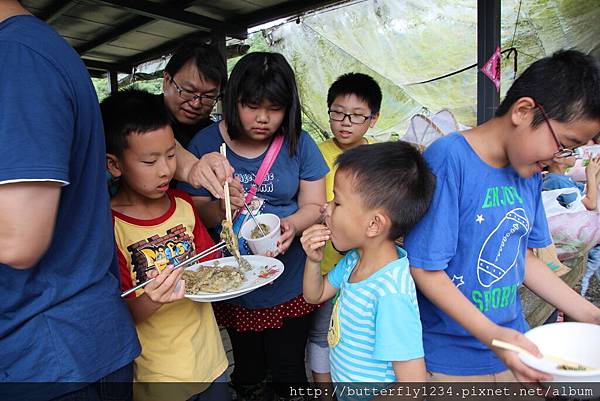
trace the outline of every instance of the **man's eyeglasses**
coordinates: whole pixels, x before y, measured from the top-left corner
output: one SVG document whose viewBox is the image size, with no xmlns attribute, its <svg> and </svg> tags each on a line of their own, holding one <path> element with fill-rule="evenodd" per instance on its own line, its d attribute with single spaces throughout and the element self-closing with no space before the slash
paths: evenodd
<svg viewBox="0 0 600 401">
<path fill-rule="evenodd" d="M 341 112 L 330 110 L 328 112 L 330 120 L 343 122 L 346 117 L 348 117 L 351 124 L 364 124 L 367 120 L 372 118 L 372 115 L 366 116 L 358 114 L 348 114 Z"/>
<path fill-rule="evenodd" d="M 202 105 L 213 107 L 219 100 L 221 96 L 200 95 L 182 88 L 177 84 L 175 80 L 171 76 L 171 81 L 174 85 L 179 95 L 183 100 L 193 102 L 199 100 Z"/>
<path fill-rule="evenodd" d="M 559 149 L 554 155 L 555 158 L 563 158 L 572 156 L 575 152 L 571 149 L 566 148 L 560 141 L 557 136 L 550 123 L 550 120 L 544 109 L 540 104 L 536 102 L 535 105 L 541 112 L 547 125 L 555 140 L 557 144 Z"/>
</svg>

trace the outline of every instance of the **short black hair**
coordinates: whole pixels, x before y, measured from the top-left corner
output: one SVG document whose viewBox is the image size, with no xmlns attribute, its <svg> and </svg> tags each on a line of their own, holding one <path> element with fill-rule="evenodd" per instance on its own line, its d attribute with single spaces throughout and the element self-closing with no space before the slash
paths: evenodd
<svg viewBox="0 0 600 401">
<path fill-rule="evenodd" d="M 569 122 L 579 118 L 600 119 L 600 67 L 598 61 L 591 56 L 574 50 L 563 50 L 555 52 L 552 56 L 543 58 L 533 63 L 515 80 L 495 113 L 497 118 L 507 114 L 513 104 L 519 99 L 525 97 L 530 97 L 542 106 L 549 118 L 561 122 Z M 534 128 L 544 121 L 544 117 L 540 110 L 536 110 L 532 124 Z"/>
<path fill-rule="evenodd" d="M 428 210 L 435 188 L 435 178 L 424 158 L 415 146 L 407 142 L 401 141 L 363 145 L 350 149 L 338 156 L 337 161 L 337 172 L 346 172 L 355 180 L 355 188 L 366 207 L 370 209 L 383 208 L 387 213 L 392 223 L 388 238 L 394 240 L 407 234 L 412 227 L 417 223 Z"/>
<path fill-rule="evenodd" d="M 301 115 L 300 102 L 294 72 L 284 56 L 278 53 L 262 52 L 254 52 L 243 56 L 234 67 L 231 73 L 228 86 L 223 99 L 224 117 L 230 138 L 235 139 L 243 136 L 243 130 L 238 113 L 237 104 L 260 104 L 265 100 L 285 109 L 285 115 L 279 133 L 287 140 L 290 154 L 295 155 L 301 131 Z"/>
<path fill-rule="evenodd" d="M 379 112 L 381 107 L 382 97 L 381 89 L 375 79 L 368 75 L 360 73 L 349 73 L 339 76 L 330 87 L 328 91 L 327 100 L 327 105 L 329 109 L 338 96 L 354 95 L 363 100 L 367 103 L 372 113 L 374 114 Z"/>
<path fill-rule="evenodd" d="M 224 57 L 215 46 L 204 43 L 200 38 L 189 38 L 182 43 L 173 53 L 164 70 L 172 77 L 185 65 L 189 62 L 194 62 L 198 70 L 206 80 L 211 81 L 219 85 L 222 91 L 227 83 L 227 66 Z"/>
<path fill-rule="evenodd" d="M 106 152 L 120 157 L 128 146 L 127 137 L 133 133 L 141 134 L 159 129 L 169 125 L 170 123 L 164 102 L 161 97 L 138 89 L 126 89 L 110 95 L 102 101 L 100 105 L 104 128 L 106 144 Z"/>
</svg>

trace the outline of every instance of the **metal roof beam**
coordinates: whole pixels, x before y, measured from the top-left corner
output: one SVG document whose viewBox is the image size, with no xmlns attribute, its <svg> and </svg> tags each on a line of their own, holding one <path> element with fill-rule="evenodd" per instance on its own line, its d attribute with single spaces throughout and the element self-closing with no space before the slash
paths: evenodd
<svg viewBox="0 0 600 401">
<path fill-rule="evenodd" d="M 344 3 L 351 0 L 296 0 L 294 1 L 286 2 L 264 9 L 259 10 L 241 17 L 231 19 L 231 22 L 250 27 L 273 21 L 282 18 L 291 17 L 306 12 L 329 7 L 335 4 Z"/>
<path fill-rule="evenodd" d="M 46 23 L 51 24 L 55 20 L 74 6 L 77 4 L 72 1 L 54 0 L 38 17 L 46 22 Z"/>
<path fill-rule="evenodd" d="M 197 29 L 213 30 L 218 30 L 223 32 L 229 36 L 241 39 L 247 37 L 247 31 L 245 27 L 237 24 L 220 21 L 201 15 L 189 12 L 164 4 L 152 2 L 145 0 L 94 0 L 95 2 L 120 8 L 141 16 L 170 22 L 183 25 Z"/>
<path fill-rule="evenodd" d="M 113 71 L 125 73 L 130 73 L 133 66 L 125 63 L 112 63 L 104 62 L 96 60 L 92 60 L 83 58 L 82 59 L 84 63 L 89 70 L 104 71 Z"/>
<path fill-rule="evenodd" d="M 154 20 L 149 18 L 137 16 L 125 23 L 101 35 L 90 41 L 76 47 L 75 50 L 80 54 L 84 54 L 97 47 L 115 40 L 121 36 L 130 32 Z"/>
<path fill-rule="evenodd" d="M 162 56 L 172 52 L 176 48 L 183 42 L 191 38 L 196 38 L 208 42 L 210 35 L 207 31 L 206 33 L 195 33 L 182 37 L 171 40 L 163 44 L 131 57 L 123 60 L 123 64 L 136 66 L 142 63 Z"/>
<path fill-rule="evenodd" d="M 117 26 L 112 30 L 107 32 L 88 42 L 76 47 L 76 51 L 80 54 L 84 54 L 97 47 L 117 39 L 123 35 L 133 31 L 149 23 L 154 21 L 154 19 L 141 16 L 137 16 L 124 23 Z M 167 4 L 170 5 L 169 6 L 183 10 L 193 4 L 195 0 L 175 0 Z"/>
</svg>

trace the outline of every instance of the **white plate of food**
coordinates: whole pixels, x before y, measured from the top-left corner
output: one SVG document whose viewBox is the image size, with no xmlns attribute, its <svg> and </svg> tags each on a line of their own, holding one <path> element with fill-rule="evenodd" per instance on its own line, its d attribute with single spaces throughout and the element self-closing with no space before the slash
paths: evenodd
<svg viewBox="0 0 600 401">
<path fill-rule="evenodd" d="M 241 296 L 272 282 L 282 274 L 284 266 L 280 260 L 269 257 L 257 255 L 244 255 L 243 258 L 247 260 L 252 268 L 248 272 L 240 269 L 234 256 L 212 260 L 187 267 L 183 277 L 186 283 L 186 297 L 192 301 L 201 302 L 216 302 Z"/>
</svg>

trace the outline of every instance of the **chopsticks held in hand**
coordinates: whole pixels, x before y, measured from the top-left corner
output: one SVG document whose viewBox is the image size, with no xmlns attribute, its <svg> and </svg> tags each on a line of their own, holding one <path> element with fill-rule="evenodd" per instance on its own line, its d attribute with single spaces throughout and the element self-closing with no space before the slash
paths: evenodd
<svg viewBox="0 0 600 401">
<path fill-rule="evenodd" d="M 513 351 L 527 355 L 539 359 L 545 360 L 562 367 L 567 369 L 576 370 L 596 370 L 596 368 L 588 366 L 560 357 L 554 355 L 544 354 L 541 359 L 531 353 L 523 348 L 514 344 L 495 339 L 493 339 L 491 345 L 499 348 Z"/>
<path fill-rule="evenodd" d="M 208 255 L 225 247 L 225 242 L 221 240 L 221 242 L 209 248 L 186 260 L 176 265 L 173 269 L 178 269 L 198 260 Z M 125 297 L 131 293 L 138 290 L 138 289 L 142 288 L 154 280 L 156 278 L 152 278 L 135 287 L 130 289 L 126 291 L 121 294 L 121 298 Z"/>
<path fill-rule="evenodd" d="M 224 184 L 225 206 L 225 216 L 227 221 L 231 223 L 232 221 L 232 216 L 230 199 L 229 188 L 229 184 L 227 180 L 226 180 Z M 226 158 L 226 145 L 224 142 L 220 147 L 220 151 L 221 155 Z"/>
</svg>

